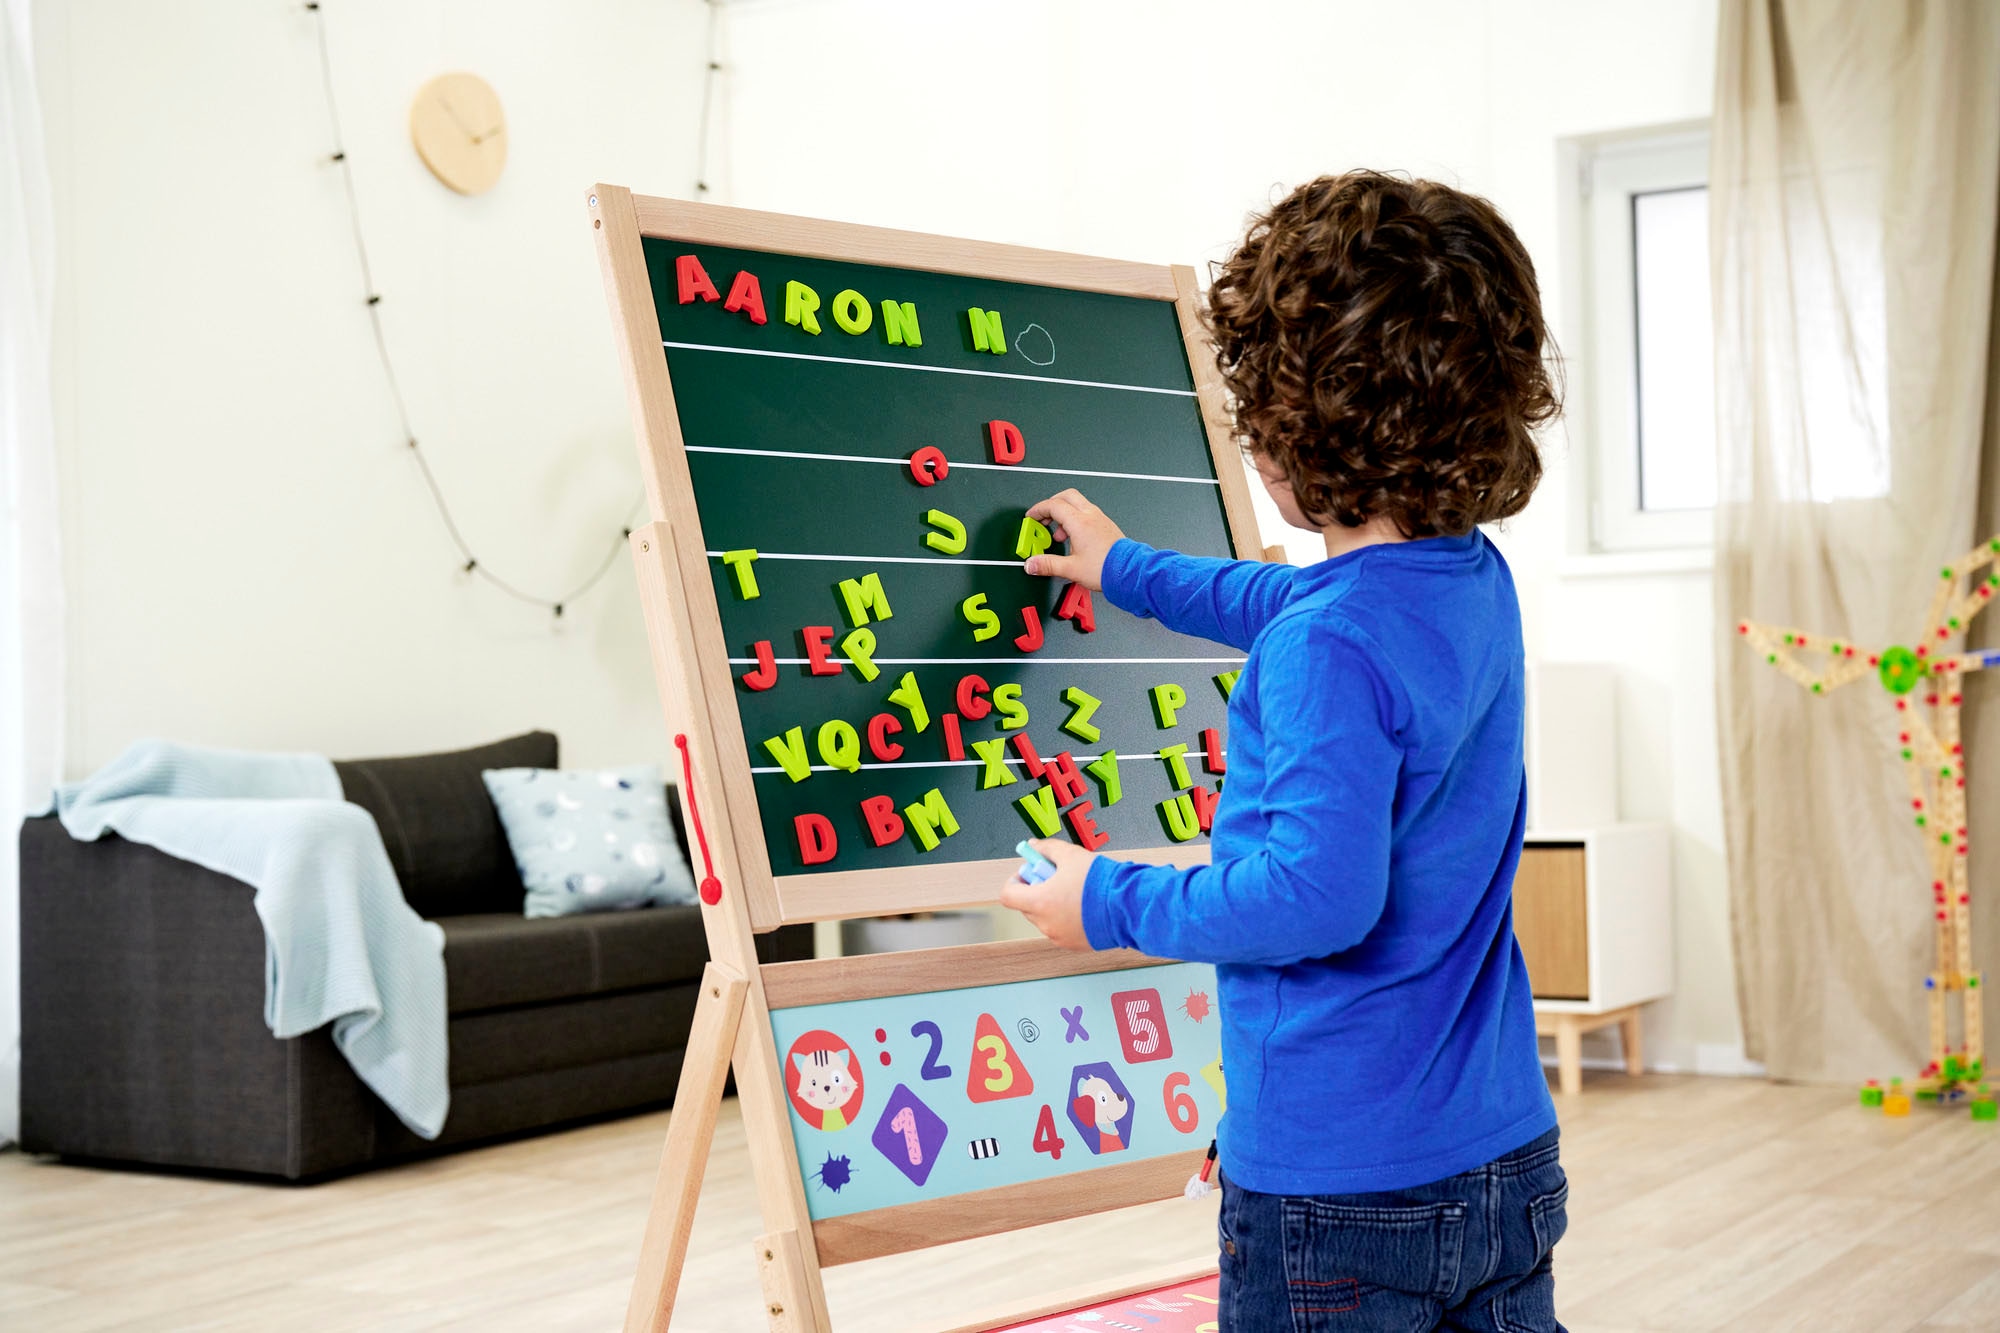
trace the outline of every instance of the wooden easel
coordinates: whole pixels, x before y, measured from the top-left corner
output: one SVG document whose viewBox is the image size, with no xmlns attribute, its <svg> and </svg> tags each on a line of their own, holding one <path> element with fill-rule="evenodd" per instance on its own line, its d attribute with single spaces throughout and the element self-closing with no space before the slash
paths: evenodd
<svg viewBox="0 0 2000 1333">
<path fill-rule="evenodd" d="M 725 1079 L 733 1067 L 766 1232 L 756 1243 L 767 1317 L 771 1329 L 830 1331 L 822 1268 L 1179 1195 L 1203 1156 L 1199 1148 L 1031 1182 L 814 1221 L 808 1206 L 772 1022 L 773 1010 L 851 999 L 907 995 L 1159 965 L 1131 953 L 1070 954 L 1037 940 L 846 959 L 759 965 L 754 935 L 789 923 L 987 904 L 1012 861 L 945 862 L 873 871 L 777 875 L 762 836 L 747 751 L 642 244 L 643 236 L 1145 297 L 1175 303 L 1232 539 L 1245 559 L 1263 554 L 1209 351 L 1199 337 L 1194 272 L 651 199 L 602 183 L 591 191 L 589 207 L 635 421 L 652 522 L 632 532 L 631 545 L 662 703 L 685 768 L 680 790 L 686 826 L 701 844 L 705 928 L 710 950 L 626 1318 L 626 1333 L 667 1330 Z M 978 1330 L 1068 1307 L 1044 1301 L 952 1328 Z M 1206 858 L 1205 843 L 1121 854 L 1182 862 Z M 1186 1272 L 1166 1270 L 1095 1295 L 1114 1296 L 1180 1280 Z"/>
</svg>

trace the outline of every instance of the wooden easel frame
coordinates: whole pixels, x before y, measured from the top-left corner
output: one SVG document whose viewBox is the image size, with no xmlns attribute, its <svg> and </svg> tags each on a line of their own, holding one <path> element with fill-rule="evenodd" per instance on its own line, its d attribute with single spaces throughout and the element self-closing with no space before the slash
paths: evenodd
<svg viewBox="0 0 2000 1333">
<path fill-rule="evenodd" d="M 630 540 L 660 695 L 672 734 L 685 739 L 692 778 L 679 786 L 687 828 L 706 827 L 721 898 L 701 909 L 710 950 L 627 1313 L 626 1333 L 666 1333 L 725 1080 L 733 1066 L 764 1224 L 757 1250 L 770 1328 L 831 1333 L 821 1268 L 1176 1196 L 1201 1154 L 1172 1154 L 1061 1177 L 815 1221 L 807 1205 L 770 1018 L 774 1008 L 1049 978 L 1153 965 L 1160 961 L 1127 952 L 1078 955 L 1028 941 L 850 959 L 760 965 L 754 936 L 784 924 L 987 904 L 1014 863 L 1005 860 L 776 876 L 762 834 L 744 737 L 642 243 L 645 237 L 1039 284 L 1174 302 L 1232 539 L 1241 558 L 1270 558 L 1258 541 L 1248 486 L 1229 429 L 1220 382 L 1201 334 L 1194 270 L 1129 263 L 635 196 L 622 187 L 598 184 L 588 203 L 630 401 L 652 522 L 634 531 Z M 1042 1303 L 953 1328 L 978 1330 L 1178 1280 L 1190 1272 L 1183 1266 L 1055 1305 Z M 1126 855 L 1181 864 L 1207 858 L 1205 848 L 1154 848 Z"/>
</svg>

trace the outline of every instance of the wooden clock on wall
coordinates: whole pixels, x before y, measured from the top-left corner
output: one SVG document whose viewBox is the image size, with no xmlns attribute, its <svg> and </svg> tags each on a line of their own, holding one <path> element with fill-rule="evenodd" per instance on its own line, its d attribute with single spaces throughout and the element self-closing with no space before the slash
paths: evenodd
<svg viewBox="0 0 2000 1333">
<path fill-rule="evenodd" d="M 470 73 L 456 72 L 440 75 L 423 86 L 414 98 L 410 113 L 410 129 L 415 148 L 428 169 L 446 186 L 464 195 L 481 195 L 496 183 L 506 163 L 507 139 L 504 113 L 496 93 L 485 81 Z"/>
</svg>

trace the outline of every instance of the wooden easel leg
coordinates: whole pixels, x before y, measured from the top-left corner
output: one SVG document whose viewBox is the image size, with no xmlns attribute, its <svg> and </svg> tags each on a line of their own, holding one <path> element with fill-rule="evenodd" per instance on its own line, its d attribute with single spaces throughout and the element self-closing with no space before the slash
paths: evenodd
<svg viewBox="0 0 2000 1333">
<path fill-rule="evenodd" d="M 642 1242 L 641 1252 L 624 1324 L 625 1333 L 667 1333 L 707 1159 L 744 1008 L 748 982 L 733 971 L 711 961 L 705 969 Z"/>
<path fill-rule="evenodd" d="M 1567 1095 L 1579 1094 L 1582 1089 L 1581 1060 L 1581 1025 L 1573 1014 L 1563 1014 L 1558 1016 L 1555 1032 L 1560 1092 Z"/>
<path fill-rule="evenodd" d="M 766 1234 L 757 1239 L 756 1252 L 769 1327 L 773 1333 L 807 1333 L 816 1327 L 813 1298 L 796 1232 L 788 1230 Z"/>
<path fill-rule="evenodd" d="M 1627 1074 L 1635 1076 L 1645 1073 L 1642 1027 L 1640 1011 L 1635 1008 L 1627 1012 L 1619 1021 L 1622 1051 Z"/>
</svg>

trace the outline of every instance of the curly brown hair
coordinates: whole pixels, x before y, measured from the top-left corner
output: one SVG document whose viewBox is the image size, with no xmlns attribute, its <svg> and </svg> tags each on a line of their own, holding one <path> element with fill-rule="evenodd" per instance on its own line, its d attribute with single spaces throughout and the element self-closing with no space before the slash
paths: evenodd
<svg viewBox="0 0 2000 1333">
<path fill-rule="evenodd" d="M 1533 263 L 1517 235 L 1489 201 L 1434 182 L 1356 171 L 1311 181 L 1253 220 L 1241 247 L 1214 271 L 1207 316 L 1224 380 L 1233 396 L 1237 432 L 1251 456 L 1282 471 L 1304 513 L 1316 522 L 1358 526 L 1377 516 L 1388 516 L 1405 536 L 1460 535 L 1523 509 L 1543 472 L 1533 433 L 1560 413 L 1560 394 L 1543 352 L 1552 343 L 1543 320 Z"/>
</svg>

